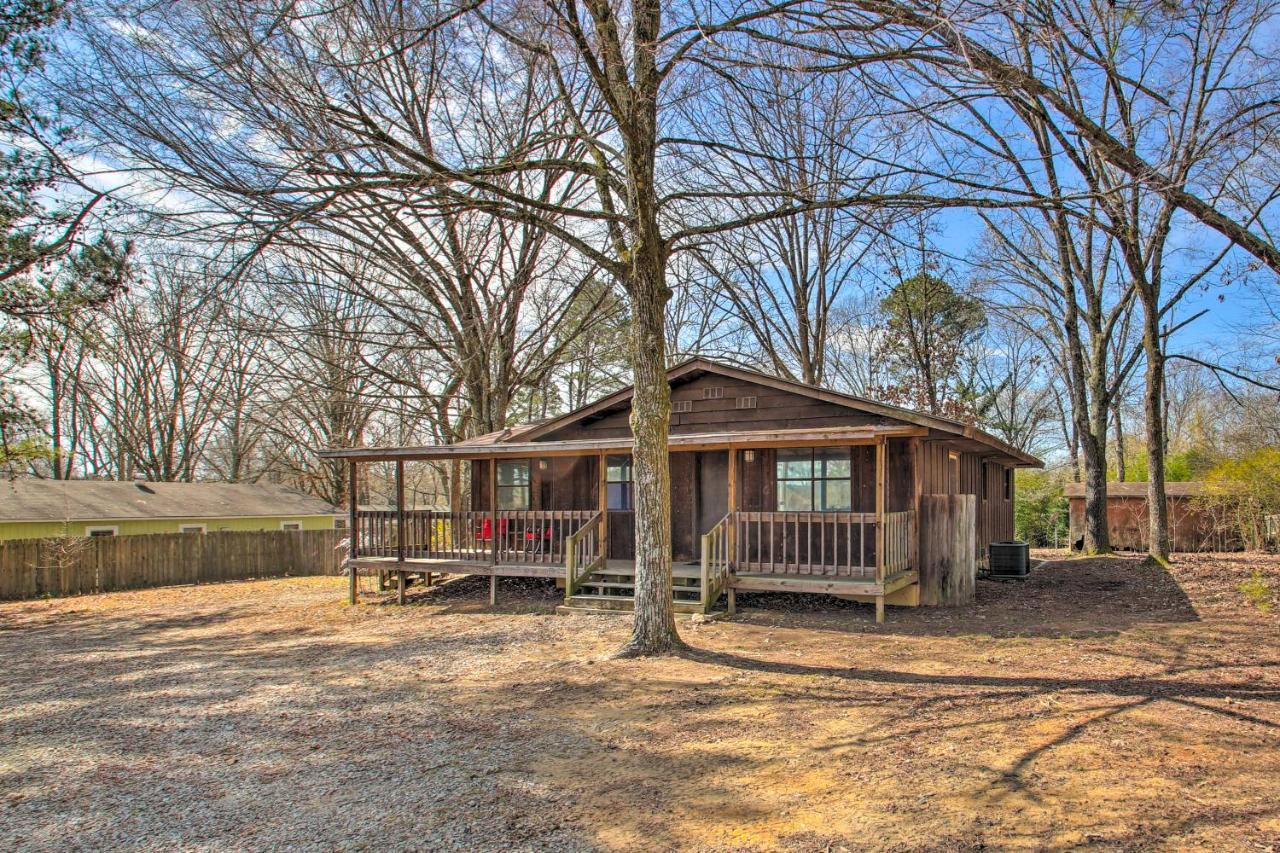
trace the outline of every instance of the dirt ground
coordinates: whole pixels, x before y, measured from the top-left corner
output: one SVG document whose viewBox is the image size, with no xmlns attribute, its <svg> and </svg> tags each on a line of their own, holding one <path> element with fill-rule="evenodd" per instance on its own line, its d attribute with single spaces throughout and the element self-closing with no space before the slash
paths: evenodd
<svg viewBox="0 0 1280 853">
<path fill-rule="evenodd" d="M 168 589 L 0 605 L 0 836 L 6 849 L 528 849 L 893 850 L 1045 848 L 1280 850 L 1280 602 L 1265 612 L 1238 589 L 1256 567 L 1280 591 L 1280 558 L 1237 554 L 1180 557 L 1169 572 L 1130 558 L 1065 560 L 1040 566 L 1025 583 L 979 582 L 977 604 L 960 609 L 890 609 L 887 625 L 873 625 L 871 607 L 806 596 L 741 596 L 743 612 L 733 620 L 681 625 L 689 655 L 640 661 L 607 659 L 629 631 L 627 617 L 552 615 L 559 594 L 546 582 L 502 581 L 498 609 L 487 607 L 487 580 L 464 578 L 416 595 L 404 609 L 387 601 L 344 607 L 342 578 L 293 579 Z"/>
</svg>

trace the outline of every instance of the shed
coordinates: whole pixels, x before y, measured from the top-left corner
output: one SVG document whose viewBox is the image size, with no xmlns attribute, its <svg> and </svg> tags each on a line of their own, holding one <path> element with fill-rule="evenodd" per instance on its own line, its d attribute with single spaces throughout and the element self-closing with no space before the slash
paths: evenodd
<svg viewBox="0 0 1280 853">
<path fill-rule="evenodd" d="M 1197 504 L 1196 498 L 1205 494 L 1205 484 L 1196 480 L 1166 483 L 1166 493 L 1172 550 L 1185 552 L 1239 550 L 1238 537 L 1219 531 L 1211 515 Z M 1148 483 L 1144 481 L 1132 482 L 1108 482 L 1108 526 L 1111 545 L 1114 550 L 1147 551 L 1149 530 L 1147 495 Z M 1069 502 L 1070 518 L 1070 540 L 1076 548 L 1081 547 L 1084 533 L 1084 483 L 1069 483 L 1063 491 Z"/>
</svg>

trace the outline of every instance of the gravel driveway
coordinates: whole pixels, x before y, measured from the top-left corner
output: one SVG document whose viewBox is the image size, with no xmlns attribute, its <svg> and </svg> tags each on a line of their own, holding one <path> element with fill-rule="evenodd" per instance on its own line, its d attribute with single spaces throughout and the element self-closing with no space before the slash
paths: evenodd
<svg viewBox="0 0 1280 853">
<path fill-rule="evenodd" d="M 866 607 L 800 596 L 747 597 L 739 620 L 684 627 L 693 655 L 654 661 L 609 661 L 628 628 L 625 617 L 551 615 L 558 593 L 544 582 L 504 581 L 499 609 L 486 607 L 486 581 L 465 578 L 416 597 L 408 608 L 377 603 L 345 608 L 341 578 L 306 578 L 166 589 L 0 605 L 0 837 L 15 850 L 500 849 L 776 849 L 1147 846 L 1265 849 L 1280 837 L 1280 623 L 1234 590 L 1253 564 L 1200 561 L 1177 565 L 1173 576 L 1123 559 L 1059 564 L 1020 586 L 981 583 L 979 605 L 961 610 L 890 611 L 889 624 L 877 630 Z"/>
</svg>

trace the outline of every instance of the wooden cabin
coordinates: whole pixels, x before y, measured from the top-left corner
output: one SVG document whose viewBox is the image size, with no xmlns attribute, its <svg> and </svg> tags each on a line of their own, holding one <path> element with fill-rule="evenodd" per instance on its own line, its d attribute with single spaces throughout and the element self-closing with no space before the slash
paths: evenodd
<svg viewBox="0 0 1280 853">
<path fill-rule="evenodd" d="M 826 593 L 874 602 L 881 618 L 884 604 L 953 603 L 972 595 L 974 565 L 984 558 L 987 543 L 1013 537 L 1013 469 L 1042 463 L 973 426 L 696 357 L 671 369 L 670 454 L 673 582 L 676 610 L 704 612 L 738 590 Z M 493 593 L 498 576 L 547 576 L 564 580 L 567 607 L 629 610 L 634 572 L 634 512 L 629 421 L 631 389 L 624 389 L 566 415 L 445 446 L 369 448 L 324 451 L 321 455 L 349 461 L 353 508 L 361 464 L 395 462 L 403 507 L 403 465 L 411 460 L 463 460 L 470 468 L 469 505 L 444 511 L 352 511 L 353 569 L 397 574 L 402 592 L 408 574 L 461 573 L 489 575 Z"/>
<path fill-rule="evenodd" d="M 1177 552 L 1224 551 L 1240 550 L 1243 546 L 1238 533 L 1223 530 L 1210 513 L 1195 500 L 1206 492 L 1202 481 L 1166 482 L 1166 497 L 1171 550 Z M 1110 544 L 1114 550 L 1146 552 L 1149 546 L 1148 482 L 1130 482 L 1107 483 L 1107 516 Z M 1070 540 L 1076 551 L 1083 547 L 1084 529 L 1084 483 L 1068 483 L 1064 491 L 1069 503 Z"/>
</svg>

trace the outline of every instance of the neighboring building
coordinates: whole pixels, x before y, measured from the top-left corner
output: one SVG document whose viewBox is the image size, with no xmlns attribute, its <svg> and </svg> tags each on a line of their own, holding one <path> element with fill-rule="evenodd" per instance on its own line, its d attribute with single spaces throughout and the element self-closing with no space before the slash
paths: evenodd
<svg viewBox="0 0 1280 853">
<path fill-rule="evenodd" d="M 179 483 L 175 482 L 18 479 L 0 482 L 0 539 L 15 539 L 189 532 L 333 529 L 338 511 L 328 503 L 280 486 L 267 484 Z"/>
<path fill-rule="evenodd" d="M 1014 468 L 1041 466 L 1040 461 L 967 424 L 702 359 L 691 359 L 667 371 L 673 399 L 669 434 L 672 520 L 671 543 L 676 605 L 705 611 L 721 593 L 737 590 L 819 592 L 890 603 L 933 603 L 919 572 L 935 564 L 921 553 L 968 551 L 964 560 L 938 560 L 938 564 L 972 566 L 990 542 L 1012 539 Z M 565 578 L 568 606 L 629 608 L 635 557 L 630 415 L 632 391 L 626 388 L 567 415 L 446 446 L 330 450 L 320 456 L 349 460 L 354 481 L 364 463 L 467 459 L 471 470 L 470 505 L 447 512 L 411 511 L 405 508 L 356 513 L 356 567 L 397 573 L 440 572 Z"/>
<path fill-rule="evenodd" d="M 1181 552 L 1239 550 L 1239 536 L 1219 531 L 1211 515 L 1198 505 L 1195 499 L 1206 492 L 1203 481 L 1166 482 L 1166 497 L 1172 550 Z M 1149 517 L 1147 499 L 1148 483 L 1144 482 L 1111 482 L 1107 484 L 1108 498 L 1107 516 L 1111 548 L 1117 550 L 1142 552 L 1148 549 Z M 1070 541 L 1077 550 L 1083 547 L 1084 525 L 1084 483 L 1069 483 L 1063 492 L 1069 501 Z"/>
</svg>

